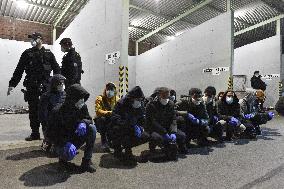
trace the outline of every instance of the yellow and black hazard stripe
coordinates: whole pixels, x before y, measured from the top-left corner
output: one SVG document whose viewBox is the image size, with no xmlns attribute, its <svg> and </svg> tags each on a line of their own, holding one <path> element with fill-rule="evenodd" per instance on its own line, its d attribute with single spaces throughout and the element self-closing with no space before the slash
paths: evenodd
<svg viewBox="0 0 284 189">
<path fill-rule="evenodd" d="M 229 77 L 228 82 L 228 90 L 233 90 L 233 78 L 231 77 Z"/>
<path fill-rule="evenodd" d="M 123 97 L 124 87 L 124 81 L 123 83 L 124 79 L 124 66 L 119 66 L 119 97 L 122 98 Z"/>
<path fill-rule="evenodd" d="M 125 89 L 126 93 L 128 93 L 129 87 L 129 70 L 127 66 L 125 68 Z"/>
<path fill-rule="evenodd" d="M 281 97 L 282 96 L 283 88 L 284 83 L 280 82 L 279 83 L 279 97 Z"/>
</svg>

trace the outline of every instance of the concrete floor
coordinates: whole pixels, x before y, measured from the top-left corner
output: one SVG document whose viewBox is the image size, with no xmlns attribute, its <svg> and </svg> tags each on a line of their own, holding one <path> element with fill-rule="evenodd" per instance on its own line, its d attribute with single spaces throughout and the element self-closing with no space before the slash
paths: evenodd
<svg viewBox="0 0 284 189">
<path fill-rule="evenodd" d="M 100 153 L 97 147 L 93 160 L 98 168 L 96 173 L 92 174 L 88 173 L 80 174 L 68 172 L 64 172 L 60 170 L 57 163 L 57 159 L 45 157 L 38 146 L 41 142 L 29 143 L 23 142 L 23 138 L 29 134 L 28 121 L 27 115 L 4 115 L 0 117 L 0 145 L 1 149 L 0 154 L 0 188 L 73 188 L 141 188 L 145 189 L 149 188 L 189 188 L 196 189 L 200 188 L 217 189 L 250 189 L 254 188 L 261 189 L 284 189 L 284 118 L 277 117 L 277 118 L 263 127 L 263 136 L 260 136 L 257 141 L 240 140 L 222 145 L 217 145 L 205 148 L 192 148 L 187 158 L 181 159 L 177 162 L 153 162 L 141 163 L 134 167 L 128 167 L 123 165 L 113 158 L 111 154 Z M 147 144 L 134 149 L 137 156 L 141 152 L 147 150 Z M 80 153 L 73 162 L 79 164 L 83 153 Z"/>
</svg>

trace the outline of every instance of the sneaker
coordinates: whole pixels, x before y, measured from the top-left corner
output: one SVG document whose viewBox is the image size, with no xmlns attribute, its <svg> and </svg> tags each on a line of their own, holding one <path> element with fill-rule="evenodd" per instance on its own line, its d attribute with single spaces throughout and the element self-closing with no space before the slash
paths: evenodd
<svg viewBox="0 0 284 189">
<path fill-rule="evenodd" d="M 44 139 L 41 145 L 41 150 L 45 152 L 49 152 L 51 147 L 51 144 L 45 140 Z"/>
<path fill-rule="evenodd" d="M 96 172 L 96 169 L 94 165 L 91 160 L 92 159 L 84 159 L 83 157 L 82 162 L 80 167 L 82 172 L 87 172 L 92 173 Z"/>
</svg>

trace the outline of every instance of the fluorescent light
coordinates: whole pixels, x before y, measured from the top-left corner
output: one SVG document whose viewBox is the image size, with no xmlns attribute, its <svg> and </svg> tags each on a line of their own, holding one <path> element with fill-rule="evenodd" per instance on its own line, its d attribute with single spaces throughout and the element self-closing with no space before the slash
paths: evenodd
<svg viewBox="0 0 284 189">
<path fill-rule="evenodd" d="M 175 35 L 176 37 L 182 34 L 184 32 L 177 32 Z"/>
<path fill-rule="evenodd" d="M 17 7 L 21 9 L 25 9 L 28 8 L 29 4 L 24 0 L 18 0 L 17 2 L 16 0 Z"/>
<path fill-rule="evenodd" d="M 168 35 L 167 40 L 174 40 L 175 38 L 175 36 L 169 36 Z"/>
<path fill-rule="evenodd" d="M 128 30 L 132 30 L 133 28 L 134 27 L 130 26 L 129 25 Z"/>
<path fill-rule="evenodd" d="M 135 27 L 140 26 L 140 21 L 138 20 L 133 20 L 132 22 L 131 20 L 131 25 L 133 26 L 137 26 Z"/>
</svg>

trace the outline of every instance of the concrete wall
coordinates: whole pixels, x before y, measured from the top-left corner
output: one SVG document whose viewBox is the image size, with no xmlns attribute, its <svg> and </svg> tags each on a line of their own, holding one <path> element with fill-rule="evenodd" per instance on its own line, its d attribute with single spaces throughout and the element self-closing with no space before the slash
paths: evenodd
<svg viewBox="0 0 284 189">
<path fill-rule="evenodd" d="M 127 53 L 128 49 L 128 36 L 123 38 L 122 37 L 123 32 L 127 31 L 127 36 L 128 34 L 128 20 L 123 22 L 126 14 L 128 19 L 128 10 L 122 8 L 125 7 L 125 0 L 90 0 L 88 3 L 80 13 L 70 25 L 63 33 L 55 43 L 53 49 L 56 53 L 56 57 L 58 61 L 61 61 L 63 55 L 60 51 L 60 47 L 59 43 L 62 38 L 67 37 L 71 38 L 76 49 L 80 53 L 83 64 L 83 69 L 85 72 L 82 76 L 82 86 L 86 88 L 91 94 L 88 104 L 92 115 L 94 112 L 94 105 L 96 96 L 102 93 L 106 83 L 110 81 L 118 84 L 119 69 L 118 68 L 120 64 L 127 65 L 128 57 Z M 116 65 L 110 65 L 105 62 L 105 54 L 117 51 L 123 51 L 125 48 L 126 52 L 121 52 L 123 57 L 117 61 Z"/>
<path fill-rule="evenodd" d="M 229 67 L 231 63 L 232 47 L 231 38 L 232 34 L 231 30 L 232 22 L 231 12 L 225 13 L 194 28 L 170 41 L 150 50 L 145 53 L 138 56 L 136 60 L 137 64 L 136 73 L 137 74 L 136 81 L 143 89 L 146 95 L 150 95 L 156 86 L 166 86 L 175 89 L 179 97 L 182 94 L 187 94 L 190 87 L 197 87 L 203 90 L 209 85 L 215 86 L 219 92 L 219 90 L 225 90 L 227 87 L 227 82 L 230 72 L 223 72 L 218 76 L 212 76 L 212 74 L 203 74 L 203 69 L 214 67 Z"/>
<path fill-rule="evenodd" d="M 27 106 L 27 105 L 24 101 L 23 93 L 20 91 L 23 87 L 22 83 L 25 76 L 25 72 L 24 75 L 23 73 L 22 80 L 9 97 L 7 97 L 7 92 L 9 80 L 10 80 L 17 65 L 21 55 L 26 49 L 31 48 L 31 44 L 28 42 L 24 42 L 12 40 L 4 39 L 0 39 L 0 57 L 2 57 L 1 61 L 0 62 L 0 73 L 1 77 L 0 84 L 1 89 L 0 92 L 0 106 L 8 106 L 12 105 Z M 45 47 L 50 49 L 51 47 L 52 46 L 44 45 Z"/>
<path fill-rule="evenodd" d="M 253 75 L 254 71 L 259 70 L 261 75 L 272 74 L 280 74 L 281 57 L 280 36 L 275 36 L 270 38 L 250 44 L 239 48 L 235 49 L 235 54 L 234 58 L 235 58 L 233 69 L 233 75 L 246 75 L 248 80 L 247 83 L 247 87 L 251 87 L 250 79 Z M 266 100 L 265 106 L 274 106 L 278 100 L 279 94 L 279 84 L 280 78 L 275 78 L 271 80 L 264 80 L 268 86 L 266 92 L 267 99 Z"/>
</svg>

